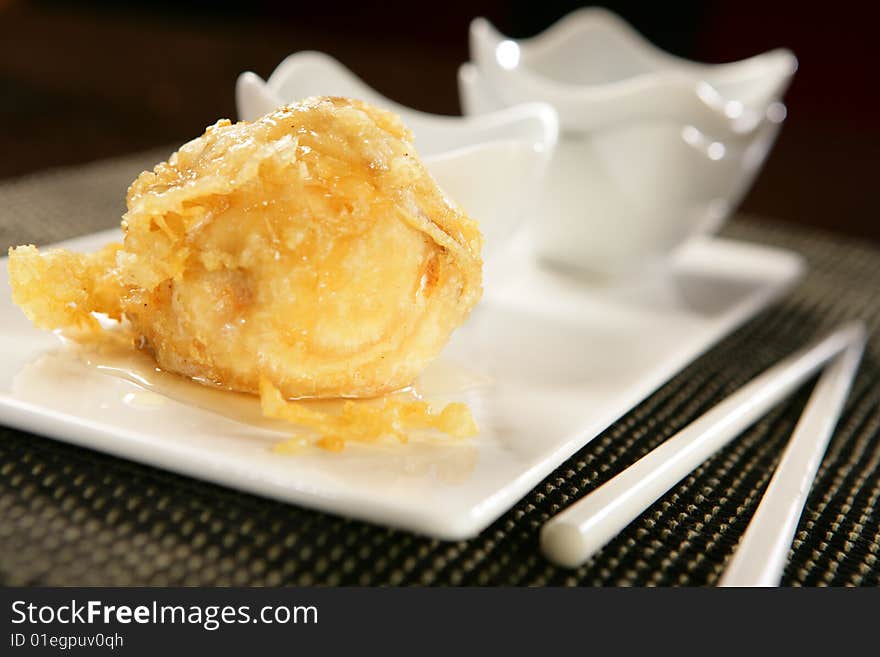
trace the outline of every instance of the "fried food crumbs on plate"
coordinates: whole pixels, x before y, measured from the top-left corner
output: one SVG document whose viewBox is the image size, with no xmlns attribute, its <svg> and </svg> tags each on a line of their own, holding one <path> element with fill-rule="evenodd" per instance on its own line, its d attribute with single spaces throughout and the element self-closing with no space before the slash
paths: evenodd
<svg viewBox="0 0 880 657">
<path fill-rule="evenodd" d="M 353 99 L 319 97 L 282 107 L 252 123 L 220 121 L 150 171 L 142 173 L 128 189 L 123 241 L 87 255 L 56 249 L 42 253 L 32 245 L 10 249 L 9 270 L 14 300 L 36 326 L 76 335 L 101 333 L 95 312 L 123 321 L 131 330 L 133 343 L 153 355 L 161 369 L 232 390 L 260 394 L 263 412 L 315 431 L 318 445 L 336 452 L 348 441 L 373 442 L 386 435 L 405 441 L 409 430 L 433 428 L 455 436 L 474 435 L 477 427 L 464 404 L 451 404 L 435 415 L 425 403 L 386 398 L 381 404 L 358 402 L 409 386 L 471 312 L 482 292 L 482 237 L 477 225 L 436 184 L 415 153 L 411 135 L 394 114 Z M 316 411 L 290 399 L 303 398 L 349 398 L 338 415 Z"/>
<path fill-rule="evenodd" d="M 265 379 L 261 383 L 260 394 L 261 408 L 266 417 L 284 420 L 315 432 L 319 437 L 315 444 L 331 451 L 341 451 L 347 441 L 374 443 L 385 437 L 392 437 L 403 443 L 407 443 L 410 430 L 435 429 L 457 438 L 475 437 L 479 430 L 467 406 L 462 403 L 449 403 L 438 413 L 432 413 L 428 403 L 421 401 L 408 401 L 385 397 L 377 404 L 370 404 L 363 400 L 345 400 L 341 412 L 335 413 L 315 410 L 296 400 L 285 400 L 278 389 Z M 277 444 L 275 450 L 284 453 L 298 451 L 304 444 L 303 438 L 296 437 L 290 440 Z"/>
</svg>

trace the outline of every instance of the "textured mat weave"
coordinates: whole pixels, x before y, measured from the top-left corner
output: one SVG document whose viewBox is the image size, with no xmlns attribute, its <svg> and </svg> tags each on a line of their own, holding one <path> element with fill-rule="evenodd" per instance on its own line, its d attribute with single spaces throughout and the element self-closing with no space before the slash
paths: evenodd
<svg viewBox="0 0 880 657">
<path fill-rule="evenodd" d="M 639 458 L 753 376 L 823 330 L 847 318 L 862 317 L 869 323 L 872 341 L 801 521 L 785 575 L 786 584 L 878 585 L 880 573 L 880 249 L 753 219 L 738 219 L 725 230 L 727 236 L 791 248 L 807 256 L 810 271 L 805 281 L 783 302 L 759 316 L 702 357 L 570 459 L 477 539 L 457 543 L 444 543 L 257 498 L 0 426 L 0 583 L 66 585 L 489 584 L 526 585 L 561 584 L 712 584 L 717 580 L 757 504 L 811 387 L 806 387 L 677 486 L 585 566 L 575 571 L 556 570 L 539 555 L 537 536 L 543 521 Z M 143 167 L 167 155 L 166 149 L 129 158 L 0 183 L 0 244 L 54 241 L 117 224 L 126 186 Z"/>
</svg>

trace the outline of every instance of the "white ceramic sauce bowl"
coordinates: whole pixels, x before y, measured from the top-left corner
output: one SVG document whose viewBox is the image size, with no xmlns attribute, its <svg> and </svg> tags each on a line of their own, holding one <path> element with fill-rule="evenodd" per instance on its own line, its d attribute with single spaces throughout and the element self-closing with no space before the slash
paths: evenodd
<svg viewBox="0 0 880 657">
<path fill-rule="evenodd" d="M 482 18 L 471 24 L 471 53 L 474 63 L 461 66 L 458 82 L 465 114 L 491 112 L 527 101 L 544 100 L 558 109 L 561 126 L 560 141 L 550 167 L 537 221 L 531 224 L 532 239 L 539 255 L 563 264 L 615 276 L 637 273 L 652 264 L 662 264 L 671 252 L 691 237 L 717 230 L 748 189 L 770 149 L 787 110 L 779 101 L 797 67 L 791 52 L 779 50 L 731 64 L 707 65 L 683 60 L 658 50 L 612 13 L 598 8 L 576 11 L 533 39 L 514 41 L 503 36 Z"/>
<path fill-rule="evenodd" d="M 364 83 L 339 62 L 323 53 L 306 51 L 287 56 L 266 82 L 250 71 L 240 75 L 236 87 L 236 102 L 240 120 L 253 120 L 286 103 L 317 95 L 333 95 L 357 98 L 397 113 L 414 134 L 415 144 L 427 167 L 444 191 L 479 222 L 485 238 L 484 258 L 489 269 L 496 257 L 504 251 L 515 231 L 536 206 L 548 164 L 557 141 L 558 123 L 555 111 L 545 103 L 532 103 L 486 113 L 476 117 L 458 117 L 434 115 L 407 108 L 384 97 Z"/>
</svg>

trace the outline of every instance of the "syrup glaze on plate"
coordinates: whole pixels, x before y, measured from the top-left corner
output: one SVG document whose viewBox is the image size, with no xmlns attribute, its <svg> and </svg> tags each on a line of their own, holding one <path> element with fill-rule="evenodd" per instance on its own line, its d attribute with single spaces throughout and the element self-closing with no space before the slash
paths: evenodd
<svg viewBox="0 0 880 657">
<path fill-rule="evenodd" d="M 31 378 L 26 373 L 33 368 L 40 370 L 41 377 L 63 376 L 84 367 L 93 372 L 112 377 L 128 384 L 118 388 L 120 397 L 115 401 L 138 411 L 160 411 L 172 401 L 206 411 L 254 428 L 280 433 L 282 440 L 301 435 L 303 448 L 311 445 L 302 431 L 290 423 L 264 416 L 258 396 L 226 389 L 211 382 L 194 380 L 161 369 L 150 354 L 131 345 L 129 335 L 123 330 L 116 330 L 111 319 L 105 323 L 110 329 L 86 341 L 77 342 L 58 335 L 60 342 L 58 349 L 46 353 L 30 364 L 16 377 L 15 390 L 20 397 L 38 399 L 42 393 L 39 388 L 27 389 Z M 445 399 L 455 397 L 468 390 L 492 385 L 491 378 L 477 374 L 448 359 L 440 359 L 430 365 L 412 385 L 386 396 L 406 401 L 424 401 L 434 408 L 442 407 Z M 311 410 L 326 413 L 339 413 L 347 399 L 301 399 L 295 401 Z M 457 440 L 433 431 L 410 431 L 410 437 L 425 441 Z M 380 405 L 385 396 L 356 401 L 361 404 Z M 289 453 L 293 442 L 286 439 L 284 452 Z M 397 444 L 396 440 L 388 440 L 384 444 Z"/>
</svg>

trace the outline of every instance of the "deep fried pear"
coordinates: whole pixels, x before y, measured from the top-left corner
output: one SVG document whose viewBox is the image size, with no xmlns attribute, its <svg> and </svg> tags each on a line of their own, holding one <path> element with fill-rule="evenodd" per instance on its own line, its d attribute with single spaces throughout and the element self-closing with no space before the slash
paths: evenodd
<svg viewBox="0 0 880 657">
<path fill-rule="evenodd" d="M 63 328 L 84 323 L 92 311 L 127 317 L 141 344 L 152 351 L 163 369 L 237 390 L 258 393 L 263 378 L 285 397 L 370 397 L 409 385 L 464 320 L 481 295 L 481 236 L 476 224 L 443 194 L 417 157 L 408 132 L 394 115 L 358 101 L 338 98 L 314 98 L 278 109 L 254 123 L 221 121 L 133 183 L 128 192 L 124 244 L 89 257 L 53 252 L 41 256 L 29 246 L 10 251 L 10 273 L 16 301 L 41 326 Z"/>
</svg>

